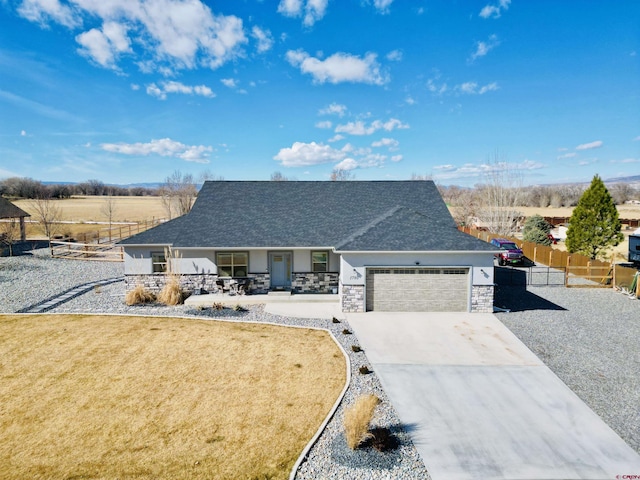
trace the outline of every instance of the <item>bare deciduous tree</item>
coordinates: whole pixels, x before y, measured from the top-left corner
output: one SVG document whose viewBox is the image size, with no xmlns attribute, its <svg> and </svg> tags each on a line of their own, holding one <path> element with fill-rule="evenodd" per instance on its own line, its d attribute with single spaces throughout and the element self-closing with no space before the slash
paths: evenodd
<svg viewBox="0 0 640 480">
<path fill-rule="evenodd" d="M 289 181 L 289 178 L 284 175 L 279 171 L 276 171 L 272 173 L 270 179 L 272 181 Z"/>
<path fill-rule="evenodd" d="M 8 247 L 10 256 L 13 256 L 13 244 L 21 238 L 19 220 L 15 218 L 8 218 L 0 220 L 0 244 Z"/>
<path fill-rule="evenodd" d="M 105 200 L 101 207 L 101 213 L 107 218 L 109 226 L 109 239 L 111 242 L 111 232 L 113 220 L 117 209 L 116 201 L 114 197 L 110 194 L 105 197 Z"/>
<path fill-rule="evenodd" d="M 517 208 L 524 203 L 521 175 L 519 171 L 496 152 L 487 163 L 484 183 L 477 187 L 479 208 L 477 212 L 477 216 L 482 225 L 495 234 L 506 236 L 512 234 L 517 226 L 517 222 L 521 215 Z"/>
<path fill-rule="evenodd" d="M 355 180 L 355 174 L 349 170 L 335 168 L 331 173 L 330 178 L 331 181 L 348 181 Z"/>
<path fill-rule="evenodd" d="M 174 214 L 179 217 L 189 212 L 197 195 L 197 189 L 194 180 L 193 175 L 189 174 L 184 174 L 177 169 L 173 174 L 166 178 L 164 182 L 159 189 L 162 204 L 169 219 L 173 218 Z"/>
<path fill-rule="evenodd" d="M 31 207 L 34 213 L 33 218 L 40 224 L 40 228 L 48 239 L 51 239 L 60 229 L 60 223 L 62 212 L 56 200 L 53 200 L 48 197 L 43 196 L 32 200 Z"/>
</svg>

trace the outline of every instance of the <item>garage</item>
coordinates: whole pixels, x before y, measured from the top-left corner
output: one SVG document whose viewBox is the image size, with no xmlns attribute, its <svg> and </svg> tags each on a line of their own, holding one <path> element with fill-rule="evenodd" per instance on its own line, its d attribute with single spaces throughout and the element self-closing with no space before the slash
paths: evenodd
<svg viewBox="0 0 640 480">
<path fill-rule="evenodd" d="M 366 268 L 366 311 L 404 312 L 419 311 L 446 312 L 465 312 L 469 310 L 469 268 L 439 268 Z"/>
</svg>

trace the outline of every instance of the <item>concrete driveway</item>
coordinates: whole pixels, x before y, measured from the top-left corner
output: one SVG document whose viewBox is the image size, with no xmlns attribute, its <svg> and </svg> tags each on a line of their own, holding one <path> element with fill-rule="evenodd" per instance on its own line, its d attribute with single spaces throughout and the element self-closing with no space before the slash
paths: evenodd
<svg viewBox="0 0 640 480">
<path fill-rule="evenodd" d="M 574 393 L 492 314 L 444 313 L 371 313 L 347 314 L 347 318 L 398 414 L 411 433 L 412 438 L 434 480 L 479 479 L 615 479 L 617 475 L 640 475 L 640 456 L 579 399 Z"/>
</svg>

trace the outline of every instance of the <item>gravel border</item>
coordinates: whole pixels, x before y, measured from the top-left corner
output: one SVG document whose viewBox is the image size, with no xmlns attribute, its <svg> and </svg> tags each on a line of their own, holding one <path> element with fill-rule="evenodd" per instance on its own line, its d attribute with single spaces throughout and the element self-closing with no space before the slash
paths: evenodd
<svg viewBox="0 0 640 480">
<path fill-rule="evenodd" d="M 331 319 L 304 319 L 272 315 L 265 312 L 263 304 L 246 306 L 246 311 L 202 309 L 183 305 L 171 307 L 161 305 L 127 306 L 124 302 L 124 282 L 117 282 L 91 290 L 51 309 L 46 313 L 100 313 L 132 315 L 181 317 L 276 324 L 326 329 L 331 333 L 347 355 L 352 373 L 349 386 L 340 404 L 295 474 L 296 479 L 382 479 L 431 480 L 426 467 L 388 399 L 375 372 L 363 375 L 358 372 L 361 365 L 373 370 L 364 352 L 354 352 L 351 345 L 359 345 L 354 333 L 343 334 L 344 329 L 352 331 L 347 322 L 334 323 Z M 34 256 L 0 258 L 0 285 L 5 294 L 0 305 L 0 313 L 11 313 L 40 302 L 79 284 L 122 275 L 122 264 L 54 259 L 48 257 L 48 252 L 36 251 Z M 353 451 L 347 447 L 343 433 L 342 420 L 345 408 L 353 404 L 357 397 L 371 392 L 381 399 L 371 426 L 388 428 L 397 441 L 399 448 L 382 453 L 370 447 Z"/>
<path fill-rule="evenodd" d="M 628 297 L 610 288 L 571 288 L 552 286 L 509 287 L 499 286 L 496 291 L 496 305 L 511 309 L 510 313 L 496 313 L 497 317 L 575 393 L 639 454 L 640 452 L 640 301 Z"/>
</svg>

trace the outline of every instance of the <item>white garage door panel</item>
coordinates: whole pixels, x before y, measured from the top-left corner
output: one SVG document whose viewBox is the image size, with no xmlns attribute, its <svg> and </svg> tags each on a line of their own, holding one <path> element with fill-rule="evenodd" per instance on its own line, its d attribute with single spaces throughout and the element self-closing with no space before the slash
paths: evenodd
<svg viewBox="0 0 640 480">
<path fill-rule="evenodd" d="M 468 269 L 437 268 L 429 269 L 367 269 L 367 295 L 366 302 L 368 311 L 431 311 L 435 312 L 450 311 L 467 311 L 469 288 Z"/>
</svg>

